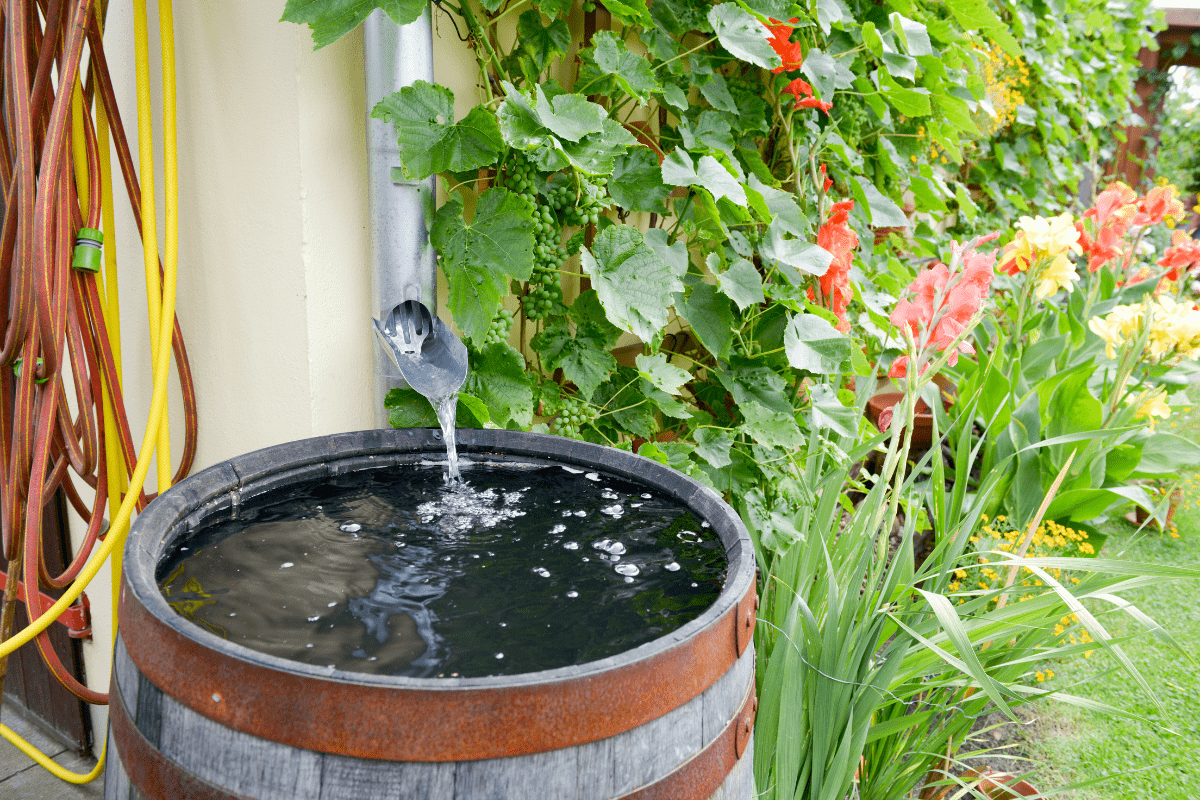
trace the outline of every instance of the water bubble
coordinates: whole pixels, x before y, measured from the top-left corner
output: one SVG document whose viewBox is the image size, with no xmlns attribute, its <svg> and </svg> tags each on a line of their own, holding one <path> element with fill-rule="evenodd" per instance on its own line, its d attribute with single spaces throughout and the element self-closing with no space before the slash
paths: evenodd
<svg viewBox="0 0 1200 800">
<path fill-rule="evenodd" d="M 652 497 L 653 496 L 649 493 L 643 493 L 639 496 L 644 499 L 651 499 Z"/>
<path fill-rule="evenodd" d="M 394 546 L 398 548 L 403 548 L 407 546 L 407 543 L 402 541 L 398 541 L 394 543 Z"/>
<path fill-rule="evenodd" d="M 690 584 L 692 588 L 694 588 L 698 587 L 698 583 L 693 582 L 693 583 Z"/>
<path fill-rule="evenodd" d="M 624 510 L 623 506 L 619 504 L 612 505 L 600 508 L 601 513 L 615 517 L 619 517 L 623 514 Z"/>
<path fill-rule="evenodd" d="M 574 512 L 574 516 L 581 517 L 585 517 L 587 516 L 587 512 L 582 510 L 578 510 Z"/>
<path fill-rule="evenodd" d="M 566 597 L 571 598 L 576 598 L 579 596 L 577 591 L 572 590 L 566 593 Z"/>
<path fill-rule="evenodd" d="M 585 474 L 585 478 L 592 481 L 599 482 L 601 478 L 597 472 L 589 472 Z"/>
<path fill-rule="evenodd" d="M 507 623 L 505 622 L 501 622 L 497 624 L 500 627 L 507 627 Z"/>
<path fill-rule="evenodd" d="M 584 472 L 584 470 L 570 467 L 565 465 L 560 465 L 562 469 L 572 474 L 580 474 Z"/>
<path fill-rule="evenodd" d="M 236 612 L 231 612 L 229 615 L 229 617 L 236 617 Z"/>
<path fill-rule="evenodd" d="M 601 493 L 600 497 L 603 499 L 612 500 L 619 500 L 620 496 L 616 493 L 611 490 L 612 489 L 605 488 Z"/>
<path fill-rule="evenodd" d="M 505 655 L 501 652 L 495 654 L 495 658 L 498 659 L 503 659 Z"/>
<path fill-rule="evenodd" d="M 339 526 L 339 530 L 349 533 L 355 533 L 361 531 L 362 527 L 360 524 L 351 522 Z"/>
<path fill-rule="evenodd" d="M 593 548 L 602 551 L 611 555 L 619 556 L 627 552 L 625 545 L 620 542 L 606 538 L 592 544 Z"/>
<path fill-rule="evenodd" d="M 568 541 L 563 544 L 564 549 L 571 550 L 579 550 L 579 544 L 574 541 Z"/>
<path fill-rule="evenodd" d="M 677 562 L 672 561 L 664 566 L 664 569 L 672 572 L 679 571 L 681 567 Z"/>
<path fill-rule="evenodd" d="M 372 656 L 368 658 L 368 661 L 374 661 L 378 660 L 378 657 L 376 656 Z"/>
<path fill-rule="evenodd" d="M 638 502 L 631 502 L 630 505 L 631 508 L 639 508 L 643 506 L 645 504 Z"/>
<path fill-rule="evenodd" d="M 532 571 L 536 574 L 542 577 L 550 577 L 550 572 L 543 567 L 535 567 Z"/>
<path fill-rule="evenodd" d="M 591 560 L 586 556 L 581 559 L 583 562 L 587 562 Z"/>
<path fill-rule="evenodd" d="M 294 566 L 294 562 L 286 562 L 282 564 L 281 565 L 280 569 L 283 569 L 290 568 Z"/>
<path fill-rule="evenodd" d="M 185 551 L 189 550 L 189 548 L 185 546 L 186 547 L 179 547 L 180 551 Z"/>
<path fill-rule="evenodd" d="M 472 558 L 477 559 L 479 559 L 481 555 L 477 554 L 472 554 Z"/>
<path fill-rule="evenodd" d="M 557 524 L 552 527 L 550 534 L 556 534 L 561 533 L 566 531 L 566 526 L 563 524 Z"/>
<path fill-rule="evenodd" d="M 307 643 L 306 646 L 306 648 L 313 648 L 315 644 L 311 643 Z"/>
<path fill-rule="evenodd" d="M 630 563 L 622 563 L 613 568 L 617 573 L 629 577 L 640 574 L 640 570 L 637 565 Z"/>
<path fill-rule="evenodd" d="M 634 582 L 634 578 L 629 576 L 627 576 L 623 579 L 625 583 L 630 584 Z"/>
<path fill-rule="evenodd" d="M 574 513 L 569 510 L 565 510 L 561 512 L 561 516 L 564 517 L 569 517 L 573 515 L 573 514 Z"/>
<path fill-rule="evenodd" d="M 701 521 L 701 527 L 704 528 L 709 528 L 710 526 L 709 522 L 705 521 Z"/>
<path fill-rule="evenodd" d="M 331 602 L 327 604 L 327 607 L 332 608 L 336 606 L 338 602 L 334 601 L 336 602 Z"/>
<path fill-rule="evenodd" d="M 309 622 L 315 622 L 319 620 L 320 619 L 319 615 L 313 615 L 315 616 L 310 616 L 307 618 Z"/>
</svg>

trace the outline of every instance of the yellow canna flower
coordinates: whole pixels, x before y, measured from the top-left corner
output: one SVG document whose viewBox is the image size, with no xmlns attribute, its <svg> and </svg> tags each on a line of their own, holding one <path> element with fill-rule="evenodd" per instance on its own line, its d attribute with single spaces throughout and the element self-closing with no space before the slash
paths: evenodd
<svg viewBox="0 0 1200 800">
<path fill-rule="evenodd" d="M 1159 388 L 1142 392 L 1132 402 L 1137 404 L 1137 409 L 1134 414 L 1134 419 L 1144 419 L 1148 421 L 1150 430 L 1154 429 L 1158 421 L 1167 419 L 1171 413 L 1171 408 L 1166 402 L 1167 391 L 1163 386 Z"/>
</svg>

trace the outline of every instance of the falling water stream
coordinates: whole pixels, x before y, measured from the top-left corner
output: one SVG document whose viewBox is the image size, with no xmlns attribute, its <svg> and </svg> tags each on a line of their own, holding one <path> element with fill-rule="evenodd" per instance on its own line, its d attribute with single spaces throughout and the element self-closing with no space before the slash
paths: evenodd
<svg viewBox="0 0 1200 800">
<path fill-rule="evenodd" d="M 455 430 L 456 414 L 458 398 L 457 392 L 452 392 L 438 399 L 429 398 L 436 412 L 446 445 L 448 466 L 447 481 L 451 482 L 459 480 L 461 476 L 458 461 Z"/>
</svg>

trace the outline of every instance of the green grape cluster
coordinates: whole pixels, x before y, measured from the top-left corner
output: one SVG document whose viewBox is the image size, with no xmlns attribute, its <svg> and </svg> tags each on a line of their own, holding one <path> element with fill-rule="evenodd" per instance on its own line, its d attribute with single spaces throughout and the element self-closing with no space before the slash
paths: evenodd
<svg viewBox="0 0 1200 800">
<path fill-rule="evenodd" d="M 565 226 L 580 226 L 598 223 L 601 212 L 606 205 L 602 199 L 606 192 L 606 182 L 602 177 L 598 183 L 584 182 L 582 192 L 578 192 L 569 184 L 555 186 L 546 191 L 547 200 L 553 209 L 558 212 Z"/>
<path fill-rule="evenodd" d="M 551 423 L 553 431 L 557 434 L 569 438 L 578 439 L 582 438 L 581 430 L 583 426 L 593 422 L 597 416 L 596 409 L 580 398 L 573 396 L 562 396 L 560 403 L 560 410 Z"/>
<path fill-rule="evenodd" d="M 500 309 L 497 315 L 490 324 L 488 332 L 485 337 L 484 342 L 485 346 L 493 344 L 503 344 L 507 342 L 514 322 L 514 312 L 504 309 Z"/>
</svg>

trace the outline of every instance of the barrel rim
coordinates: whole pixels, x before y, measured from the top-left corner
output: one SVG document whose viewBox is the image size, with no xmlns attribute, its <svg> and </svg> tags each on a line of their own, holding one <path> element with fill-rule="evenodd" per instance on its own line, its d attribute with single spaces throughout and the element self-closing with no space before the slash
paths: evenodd
<svg viewBox="0 0 1200 800">
<path fill-rule="evenodd" d="M 187 620 L 168 606 L 155 579 L 156 566 L 174 539 L 183 532 L 188 517 L 208 504 L 226 502 L 270 483 L 271 479 L 303 466 L 321 463 L 331 467 L 330 475 L 340 474 L 337 465 L 396 452 L 437 451 L 443 447 L 440 430 L 428 428 L 370 430 L 315 437 L 266 447 L 228 460 L 193 475 L 159 495 L 131 525 L 123 563 L 125 587 L 157 621 L 195 643 L 244 662 L 313 680 L 423 691 L 499 689 L 573 681 L 636 664 L 687 642 L 699 633 L 720 624 L 731 608 L 737 608 L 754 585 L 756 564 L 748 532 L 738 515 L 710 488 L 677 470 L 630 452 L 551 435 L 507 430 L 459 429 L 456 436 L 460 455 L 496 452 L 590 467 L 666 491 L 708 523 L 725 544 L 729 567 L 721 593 L 705 611 L 673 632 L 616 655 L 582 664 L 534 672 L 472 678 L 424 678 L 374 674 L 321 667 L 262 653 L 218 636 Z M 359 469 L 371 468 L 369 463 L 359 463 Z"/>
</svg>

